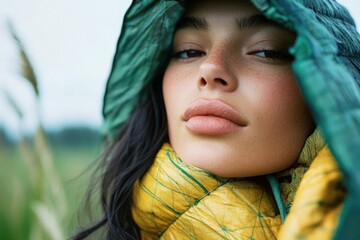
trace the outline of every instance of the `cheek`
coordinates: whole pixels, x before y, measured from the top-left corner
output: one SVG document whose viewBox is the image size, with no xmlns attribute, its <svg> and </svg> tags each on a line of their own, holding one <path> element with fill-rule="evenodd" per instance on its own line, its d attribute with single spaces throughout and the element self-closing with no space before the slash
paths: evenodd
<svg viewBox="0 0 360 240">
<path fill-rule="evenodd" d="M 189 86 L 191 79 L 191 75 L 193 78 L 195 73 L 191 72 L 191 69 L 190 69 L 185 66 L 177 66 L 176 64 L 172 64 L 170 63 L 166 70 L 164 74 L 163 81 L 163 87 L 162 85 L 164 97 L 168 95 L 169 97 L 179 92 L 180 91 L 185 91 L 185 88 Z"/>
<path fill-rule="evenodd" d="M 196 71 L 196 67 L 192 67 L 192 65 L 185 65 L 174 64 L 170 63 L 166 70 L 164 74 L 163 81 L 162 89 L 166 108 L 167 112 L 171 110 L 174 111 L 173 109 L 176 105 L 179 110 L 185 110 L 180 108 L 193 96 L 195 96 L 199 93 L 196 92 L 197 88 L 196 81 L 196 76 L 198 76 L 198 72 Z"/>
<path fill-rule="evenodd" d="M 249 158 L 253 157 L 254 161 L 260 165 L 266 160 L 269 164 L 263 167 L 262 171 L 267 173 L 279 171 L 288 168 L 296 161 L 311 130 L 313 125 L 312 117 L 298 87 L 294 75 L 289 71 L 283 71 L 281 72 L 267 72 L 267 74 L 258 72 L 257 78 L 259 82 L 253 84 L 247 99 L 252 99 L 248 102 L 247 112 L 251 116 L 248 140 L 249 145 L 246 149 L 252 149 L 252 153 Z"/>
<path fill-rule="evenodd" d="M 184 105 L 186 101 L 185 97 L 188 91 L 189 91 L 187 87 L 188 84 L 186 83 L 188 78 L 184 75 L 184 71 L 176 67 L 171 67 L 171 64 L 166 70 L 164 74 L 162 88 L 165 106 L 168 123 L 169 136 L 172 136 L 174 131 L 177 129 L 177 125 L 181 122 L 182 111 L 184 110 Z"/>
<path fill-rule="evenodd" d="M 172 113 L 171 115 L 171 110 L 176 108 L 177 107 L 173 105 L 177 102 L 174 102 L 175 90 L 178 86 L 179 81 L 177 81 L 177 74 L 173 73 L 175 72 L 170 70 L 172 69 L 168 67 L 164 74 L 162 88 L 165 106 L 167 118 L 168 118 L 168 122 L 170 121 L 171 123 L 171 118 L 169 117 L 173 115 Z"/>
<path fill-rule="evenodd" d="M 257 134 L 261 133 L 264 138 L 262 139 L 264 146 L 267 146 L 274 151 L 279 151 L 279 155 L 285 152 L 288 151 L 285 155 L 289 156 L 289 159 L 293 159 L 301 150 L 304 142 L 313 128 L 313 122 L 311 114 L 303 97 L 299 89 L 294 76 L 291 71 L 284 71 L 280 73 L 268 74 L 266 78 L 267 82 L 257 86 L 257 96 L 253 95 L 254 111 L 253 117 L 257 127 Z M 286 151 L 284 151 L 284 146 L 289 146 Z M 257 102 L 255 103 L 255 98 L 257 98 Z"/>
<path fill-rule="evenodd" d="M 164 100 L 167 112 L 168 112 L 168 109 L 171 109 L 177 95 L 177 90 L 181 91 L 182 87 L 182 80 L 180 79 L 181 73 L 177 68 L 171 67 L 171 63 L 167 68 L 164 74 L 163 81 L 162 89 L 164 98 Z"/>
<path fill-rule="evenodd" d="M 278 82 L 272 86 L 272 92 L 266 95 L 269 98 L 265 100 L 270 104 L 276 115 L 278 114 L 279 120 L 290 125 L 290 126 L 300 121 L 305 121 L 310 118 L 310 112 L 297 84 L 295 77 L 292 73 L 288 73 L 279 75 Z"/>
<path fill-rule="evenodd" d="M 290 69 L 287 69 L 282 71 L 269 71 L 265 73 L 259 72 L 257 78 L 260 82 L 254 82 L 252 86 L 251 86 L 253 90 L 249 91 L 249 99 L 255 104 L 257 104 L 256 111 L 257 117 L 267 118 L 271 121 L 278 121 L 282 119 L 287 119 L 296 117 L 296 115 L 302 115 L 307 109 L 306 104 L 301 94 L 293 74 Z"/>
<path fill-rule="evenodd" d="M 171 93 L 175 87 L 175 85 L 179 85 L 180 80 L 178 82 L 179 74 L 175 69 L 171 68 L 171 66 L 168 66 L 164 74 L 162 87 L 163 93 L 165 99 L 165 103 L 168 95 L 171 95 Z"/>
</svg>

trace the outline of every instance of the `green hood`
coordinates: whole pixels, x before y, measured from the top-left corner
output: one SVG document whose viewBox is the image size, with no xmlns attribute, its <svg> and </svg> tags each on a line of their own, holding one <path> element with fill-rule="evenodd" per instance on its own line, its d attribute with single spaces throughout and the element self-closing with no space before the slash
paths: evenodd
<svg viewBox="0 0 360 240">
<path fill-rule="evenodd" d="M 349 193 L 348 193 L 335 238 L 340 239 L 352 239 L 360 235 L 358 224 L 360 220 L 360 89 L 360 37 L 356 30 L 354 22 L 346 9 L 333 0 L 251 0 L 254 4 L 265 16 L 278 22 L 297 33 L 297 39 L 290 52 L 296 57 L 292 67 L 302 91 L 312 111 L 317 124 L 322 130 L 331 150 L 344 174 Z M 182 15 L 186 7 L 185 1 L 177 0 L 134 0 L 125 17 L 104 99 L 103 115 L 105 119 L 104 134 L 111 139 L 116 137 L 121 131 L 124 124 L 137 106 L 147 100 L 151 82 L 155 79 L 161 77 L 167 63 L 174 30 L 177 22 Z"/>
</svg>

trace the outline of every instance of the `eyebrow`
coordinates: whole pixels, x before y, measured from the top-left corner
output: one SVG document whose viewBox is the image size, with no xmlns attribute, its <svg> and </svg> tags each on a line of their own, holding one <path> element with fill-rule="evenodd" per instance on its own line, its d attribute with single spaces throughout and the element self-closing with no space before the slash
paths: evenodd
<svg viewBox="0 0 360 240">
<path fill-rule="evenodd" d="M 209 25 L 205 18 L 201 17 L 183 17 L 179 22 L 176 28 L 176 30 L 185 29 L 190 28 L 188 29 L 204 30 L 208 30 L 209 26 Z"/>
<path fill-rule="evenodd" d="M 236 24 L 239 29 L 242 30 L 250 28 L 261 27 L 281 27 L 281 25 L 269 19 L 267 19 L 264 15 L 258 14 L 254 14 L 256 15 L 251 15 L 244 17 L 241 18 L 237 17 L 235 19 Z"/>
<path fill-rule="evenodd" d="M 241 30 L 258 27 L 268 27 L 270 26 L 279 27 L 281 26 L 277 23 L 273 21 L 268 19 L 263 15 L 259 14 L 254 14 L 256 15 L 251 15 L 243 17 L 235 17 L 235 23 L 238 29 Z M 209 29 L 209 25 L 206 19 L 202 17 L 183 17 L 179 22 L 177 26 L 176 30 L 186 29 L 190 29 L 203 30 L 205 31 Z"/>
</svg>

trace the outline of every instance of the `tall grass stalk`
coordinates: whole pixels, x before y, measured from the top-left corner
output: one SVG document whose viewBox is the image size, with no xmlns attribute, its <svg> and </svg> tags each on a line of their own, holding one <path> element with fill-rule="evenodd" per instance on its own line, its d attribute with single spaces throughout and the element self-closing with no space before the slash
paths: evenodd
<svg viewBox="0 0 360 240">
<path fill-rule="evenodd" d="M 17 143 L 17 148 L 20 153 L 21 157 L 20 161 L 9 163 L 6 158 L 1 160 L 1 166 L 6 166 L 0 171 L 5 173 L 3 179 L 8 179 L 8 184 L 0 183 L 4 188 L 4 192 L 0 193 L 0 239 L 18 239 L 41 240 L 45 239 L 58 240 L 64 239 L 64 231 L 61 227 L 61 221 L 65 218 L 67 206 L 63 187 L 58 174 L 54 167 L 52 155 L 45 132 L 40 120 L 39 121 L 37 129 L 33 136 L 27 137 L 24 131 Z M 29 82 L 34 92 L 38 108 L 40 95 L 36 74 L 23 45 L 10 22 L 8 28 L 11 35 L 19 50 L 19 55 L 21 62 L 21 76 Z M 11 95 L 7 93 L 6 97 L 9 105 L 17 116 L 20 124 L 20 129 L 24 130 L 23 127 L 23 111 Z M 35 109 L 33 114 L 40 118 L 39 108 Z"/>
</svg>

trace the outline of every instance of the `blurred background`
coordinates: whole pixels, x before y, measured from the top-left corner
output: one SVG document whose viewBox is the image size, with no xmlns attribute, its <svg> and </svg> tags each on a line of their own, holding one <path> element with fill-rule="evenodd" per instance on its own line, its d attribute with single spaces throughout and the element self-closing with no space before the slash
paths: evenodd
<svg viewBox="0 0 360 240">
<path fill-rule="evenodd" d="M 101 139 L 100 135 L 102 120 L 101 109 L 102 99 L 124 13 L 130 4 L 130 0 L 104 1 L 86 0 L 0 0 L 0 239 L 65 239 L 76 231 L 77 223 L 77 211 L 88 183 L 91 172 L 84 170 L 95 161 L 101 149 Z M 338 0 L 347 7 L 360 27 L 360 2 L 352 0 Z"/>
<path fill-rule="evenodd" d="M 131 0 L 104 1 L 92 0 L 0 0 L 0 239 L 13 240 L 32 239 L 36 240 L 47 239 L 65 239 L 74 233 L 77 227 L 77 211 L 88 184 L 91 172 L 82 173 L 97 157 L 101 148 L 101 140 L 100 135 L 102 119 L 101 110 L 102 99 L 124 13 L 129 5 Z"/>
</svg>

